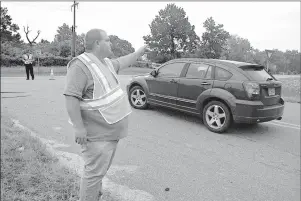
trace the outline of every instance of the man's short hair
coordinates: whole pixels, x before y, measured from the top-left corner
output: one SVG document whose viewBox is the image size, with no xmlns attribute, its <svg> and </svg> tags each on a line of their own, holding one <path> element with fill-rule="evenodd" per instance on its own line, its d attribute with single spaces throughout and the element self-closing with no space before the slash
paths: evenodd
<svg viewBox="0 0 301 201">
<path fill-rule="evenodd" d="M 85 36 L 85 49 L 88 50 L 92 50 L 93 48 L 94 42 L 97 40 L 102 40 L 101 32 L 105 32 L 103 30 L 99 29 L 92 29 L 88 31 Z"/>
</svg>

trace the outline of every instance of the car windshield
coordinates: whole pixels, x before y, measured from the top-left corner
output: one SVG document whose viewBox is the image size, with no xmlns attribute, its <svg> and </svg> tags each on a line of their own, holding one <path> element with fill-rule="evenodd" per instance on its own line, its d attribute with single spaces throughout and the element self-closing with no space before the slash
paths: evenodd
<svg viewBox="0 0 301 201">
<path fill-rule="evenodd" d="M 259 81 L 265 81 L 274 80 L 272 76 L 268 73 L 267 72 L 264 68 L 263 66 L 242 66 L 244 67 L 239 67 L 244 71 L 254 80 Z"/>
</svg>

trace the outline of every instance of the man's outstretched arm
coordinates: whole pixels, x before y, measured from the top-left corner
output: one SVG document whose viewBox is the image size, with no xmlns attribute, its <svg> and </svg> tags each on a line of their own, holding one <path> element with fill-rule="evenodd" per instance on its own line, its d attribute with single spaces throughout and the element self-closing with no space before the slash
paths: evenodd
<svg viewBox="0 0 301 201">
<path fill-rule="evenodd" d="M 133 53 L 131 53 L 127 55 L 120 57 L 114 60 L 112 60 L 113 65 L 117 73 L 120 69 L 128 67 L 133 64 L 137 61 L 139 57 L 143 56 L 148 46 L 149 45 L 145 45 L 143 46 Z"/>
</svg>

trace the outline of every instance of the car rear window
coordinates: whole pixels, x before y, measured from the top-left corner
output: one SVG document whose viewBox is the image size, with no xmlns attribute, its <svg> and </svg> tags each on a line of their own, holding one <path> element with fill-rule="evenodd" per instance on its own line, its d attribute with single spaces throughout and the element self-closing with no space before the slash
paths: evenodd
<svg viewBox="0 0 301 201">
<path fill-rule="evenodd" d="M 231 78 L 232 77 L 232 73 L 231 73 L 228 71 L 218 67 L 216 67 L 215 70 L 215 79 L 218 80 L 227 80 Z"/>
<path fill-rule="evenodd" d="M 265 81 L 271 79 L 273 79 L 273 77 L 268 73 L 267 72 L 264 68 L 263 66 L 242 66 L 244 67 L 239 67 L 244 71 L 254 80 L 257 81 Z"/>
</svg>

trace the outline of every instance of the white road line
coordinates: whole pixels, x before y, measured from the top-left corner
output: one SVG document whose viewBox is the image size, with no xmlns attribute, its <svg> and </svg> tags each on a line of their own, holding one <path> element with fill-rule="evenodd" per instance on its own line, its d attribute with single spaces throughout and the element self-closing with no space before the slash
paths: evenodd
<svg viewBox="0 0 301 201">
<path fill-rule="evenodd" d="M 295 126 L 291 126 L 282 124 L 278 124 L 271 122 L 266 122 L 266 124 L 276 125 L 277 126 L 290 128 L 300 130 L 300 127 Z"/>
<path fill-rule="evenodd" d="M 20 124 L 18 120 L 12 119 L 14 126 L 26 131 L 32 136 L 37 138 L 46 145 L 47 149 L 50 153 L 55 154 L 58 158 L 61 164 L 68 168 L 73 169 L 78 175 L 82 174 L 84 164 L 83 160 L 79 155 L 72 153 L 56 150 L 53 148 L 58 147 L 55 142 L 55 141 L 42 138 L 28 128 Z M 119 201 L 155 201 L 154 196 L 144 191 L 136 189 L 131 189 L 126 186 L 117 184 L 111 181 L 106 177 L 103 178 L 103 184 L 104 196 L 109 195 L 109 197 Z M 115 166 L 113 164 L 108 172 L 108 175 L 113 175 L 117 172 L 123 171 L 129 174 L 133 174 L 137 170 L 138 166 Z"/>
<path fill-rule="evenodd" d="M 300 125 L 296 124 L 286 123 L 288 122 L 277 121 L 273 121 L 271 122 L 275 123 L 279 124 L 277 123 L 291 126 L 300 127 Z"/>
</svg>

